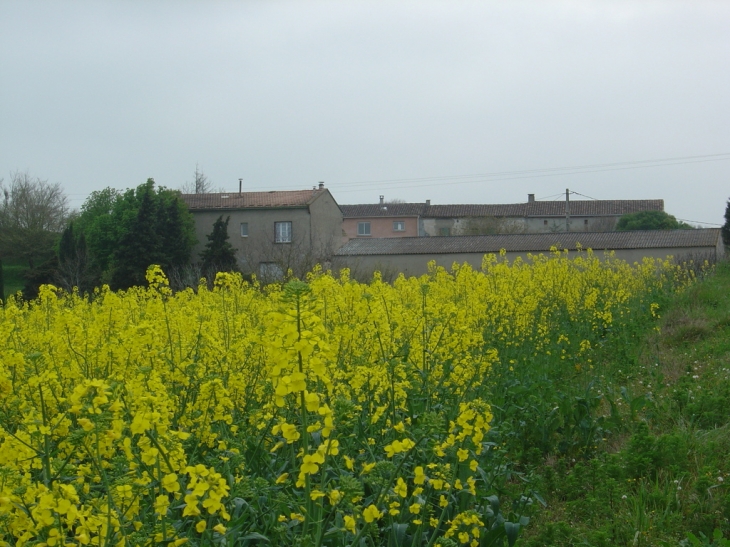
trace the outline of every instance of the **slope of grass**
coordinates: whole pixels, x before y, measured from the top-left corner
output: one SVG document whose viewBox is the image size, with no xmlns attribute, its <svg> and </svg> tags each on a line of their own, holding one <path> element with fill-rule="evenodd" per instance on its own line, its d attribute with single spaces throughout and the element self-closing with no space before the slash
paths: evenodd
<svg viewBox="0 0 730 547">
<path fill-rule="evenodd" d="M 592 386 L 597 400 L 593 412 L 581 418 L 586 424 L 601 428 L 601 436 L 592 449 L 579 455 L 556 451 L 524 468 L 524 475 L 545 501 L 546 507 L 537 507 L 518 544 L 523 547 L 552 546 L 604 546 L 725 545 L 720 533 L 730 538 L 730 264 L 722 263 L 705 279 L 668 301 L 657 327 L 628 342 L 620 353 L 604 354 L 596 364 L 606 369 L 601 384 Z"/>
</svg>

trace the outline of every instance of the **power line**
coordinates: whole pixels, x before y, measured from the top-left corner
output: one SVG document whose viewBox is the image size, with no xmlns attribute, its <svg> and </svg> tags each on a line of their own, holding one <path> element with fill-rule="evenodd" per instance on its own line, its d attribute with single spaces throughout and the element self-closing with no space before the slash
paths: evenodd
<svg viewBox="0 0 730 547">
<path fill-rule="evenodd" d="M 415 178 L 399 178 L 361 181 L 343 182 L 337 183 L 339 194 L 360 190 L 347 188 L 387 184 L 392 188 L 414 188 L 434 186 L 439 186 L 445 184 L 462 184 L 543 177 L 550 176 L 578 174 L 668 166 L 730 160 L 730 152 L 726 153 L 691 156 L 686 156 L 649 160 L 641 160 L 559 167 L 524 170 L 502 171 L 476 174 L 421 177 Z M 251 189 L 266 189 L 269 187 L 252 187 Z"/>
<path fill-rule="evenodd" d="M 586 198 L 593 200 L 599 201 L 599 199 L 588 196 L 580 193 L 576 191 L 572 191 L 569 193 L 578 195 Z"/>
<path fill-rule="evenodd" d="M 722 227 L 724 225 L 715 223 L 700 221 L 685 219 L 674 217 L 681 221 L 694 223 L 697 224 L 704 224 Z"/>
<path fill-rule="evenodd" d="M 443 177 L 441 182 L 437 182 L 425 184 L 407 184 L 408 179 L 404 179 L 401 183 L 396 182 L 392 183 L 388 181 L 378 181 L 351 183 L 340 183 L 346 186 L 359 186 L 368 185 L 377 187 L 378 184 L 384 184 L 388 183 L 388 188 L 416 188 L 462 184 L 471 184 L 483 182 L 495 182 L 509 180 L 527 179 L 580 174 L 585 174 L 656 167 L 660 167 L 698 163 L 703 163 L 711 161 L 719 161 L 730 160 L 730 154 L 728 157 L 693 161 L 681 161 L 652 165 L 639 165 L 598 169 L 582 170 L 578 170 L 581 168 L 564 168 L 565 170 L 561 172 L 553 172 L 553 169 L 548 169 L 541 173 L 529 175 L 522 172 L 513 172 L 516 176 L 496 176 L 484 175 L 482 179 L 464 180 L 453 180 L 460 177 Z M 352 189 L 346 188 L 341 190 L 338 183 L 338 193 L 350 193 L 360 191 L 359 188 Z M 417 183 L 419 179 L 409 179 Z"/>
</svg>

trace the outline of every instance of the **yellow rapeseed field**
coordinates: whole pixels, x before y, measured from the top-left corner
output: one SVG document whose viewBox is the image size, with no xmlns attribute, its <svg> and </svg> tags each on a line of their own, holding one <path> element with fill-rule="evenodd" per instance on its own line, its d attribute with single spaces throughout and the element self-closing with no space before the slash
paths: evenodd
<svg viewBox="0 0 730 547">
<path fill-rule="evenodd" d="M 675 283 L 676 269 L 666 262 L 648 261 L 634 268 L 615 260 L 600 261 L 587 252 L 574 261 L 559 253 L 510 264 L 495 256 L 486 257 L 481 271 L 455 266 L 451 272 L 434 267 L 429 275 L 384 283 L 377 276 L 367 285 L 316 270 L 304 281 L 264 287 L 244 282 L 238 274 L 219 274 L 211 290 L 207 285 L 173 294 L 159 267 L 148 270 L 149 287 L 116 293 L 104 288 L 87 298 L 44 285 L 36 302 L 23 303 L 10 299 L 0 313 L 0 545 L 246 545 L 347 545 L 400 543 L 480 545 L 495 507 L 486 501 L 493 493 L 484 457 L 489 448 L 491 371 L 500 360 L 499 347 L 526 347 L 535 353 L 559 346 L 565 366 L 592 368 L 591 350 L 623 315 L 656 312 L 651 295 Z M 555 318 L 569 318 L 574 327 L 564 328 Z"/>
</svg>

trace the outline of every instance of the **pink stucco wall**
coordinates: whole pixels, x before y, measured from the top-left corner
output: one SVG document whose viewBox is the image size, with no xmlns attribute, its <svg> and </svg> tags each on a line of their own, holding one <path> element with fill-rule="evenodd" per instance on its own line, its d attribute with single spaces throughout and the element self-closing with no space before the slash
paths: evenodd
<svg viewBox="0 0 730 547">
<path fill-rule="evenodd" d="M 347 218 L 343 220 L 343 229 L 347 240 L 359 237 L 383 238 L 398 237 L 418 237 L 418 219 L 414 217 L 383 217 L 376 217 L 374 218 Z M 370 236 L 358 236 L 358 222 L 370 222 Z M 405 222 L 405 231 L 393 231 L 394 222 Z"/>
</svg>

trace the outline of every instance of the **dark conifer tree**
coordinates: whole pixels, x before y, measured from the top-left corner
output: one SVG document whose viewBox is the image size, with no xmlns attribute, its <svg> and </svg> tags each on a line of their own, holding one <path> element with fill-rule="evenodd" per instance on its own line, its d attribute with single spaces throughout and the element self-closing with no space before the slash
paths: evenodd
<svg viewBox="0 0 730 547">
<path fill-rule="evenodd" d="M 73 223 L 70 223 L 64 230 L 59 243 L 58 258 L 59 263 L 63 264 L 71 260 L 77 259 L 76 241 L 74 235 Z"/>
<path fill-rule="evenodd" d="M 4 281 L 3 266 L 2 259 L 0 259 L 0 300 L 4 304 L 5 300 L 4 285 Z"/>
<path fill-rule="evenodd" d="M 730 199 L 729 199 L 726 206 L 725 215 L 724 213 L 725 222 L 722 228 L 722 235 L 725 246 L 730 246 Z"/>
<path fill-rule="evenodd" d="M 147 183 L 137 188 L 137 195 L 138 207 L 135 215 L 127 220 L 126 224 L 123 228 L 123 233 L 114 254 L 114 269 L 112 275 L 112 284 L 114 289 L 125 289 L 135 285 L 145 285 L 145 274 L 148 266 L 160 262 L 160 253 L 161 243 L 157 234 L 157 221 L 156 216 L 159 210 L 155 205 L 154 180 L 148 179 Z"/>
<path fill-rule="evenodd" d="M 212 271 L 231 271 L 236 269 L 236 261 L 235 250 L 229 242 L 228 227 L 230 216 L 224 221 L 221 214 L 214 224 L 211 234 L 207 235 L 208 242 L 201 255 L 203 270 L 206 274 Z"/>
<path fill-rule="evenodd" d="M 186 225 L 185 215 L 180 207 L 184 207 L 175 194 L 162 195 L 158 205 L 160 209 L 159 219 L 160 219 L 159 233 L 161 240 L 161 264 L 164 269 L 185 266 L 190 260 L 192 244 L 191 237 L 193 227 Z"/>
</svg>

